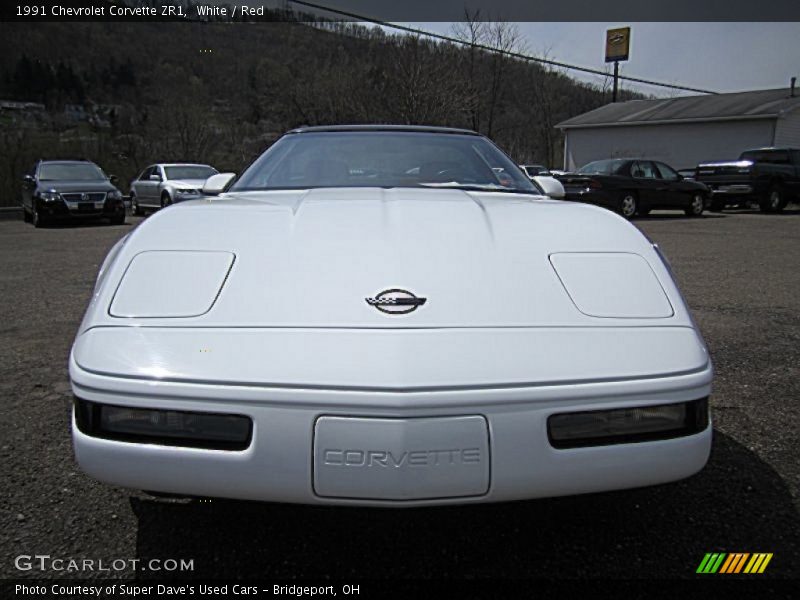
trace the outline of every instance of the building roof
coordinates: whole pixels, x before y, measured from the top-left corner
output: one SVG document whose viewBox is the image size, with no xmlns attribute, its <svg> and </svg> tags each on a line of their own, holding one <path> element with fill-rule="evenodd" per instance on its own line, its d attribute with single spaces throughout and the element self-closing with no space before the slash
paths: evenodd
<svg viewBox="0 0 800 600">
<path fill-rule="evenodd" d="M 556 127 L 562 129 L 635 125 L 646 125 L 689 122 L 698 122 L 776 118 L 800 106 L 800 91 L 795 91 L 795 96 L 791 97 L 789 88 L 710 95 L 699 95 L 651 100 L 635 100 L 609 104 L 559 123 Z"/>
</svg>

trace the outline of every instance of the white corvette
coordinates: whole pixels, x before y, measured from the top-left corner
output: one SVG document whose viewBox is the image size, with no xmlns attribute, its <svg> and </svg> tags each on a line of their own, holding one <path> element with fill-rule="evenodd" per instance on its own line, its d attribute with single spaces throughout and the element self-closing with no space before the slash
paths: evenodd
<svg viewBox="0 0 800 600">
<path fill-rule="evenodd" d="M 286 134 L 257 160 L 226 193 L 207 199 L 186 202 L 155 214 L 113 247 L 101 269 L 93 296 L 71 352 L 69 367 L 75 399 L 72 430 L 76 457 L 84 472 L 107 483 L 167 493 L 287 502 L 394 506 L 501 501 L 629 488 L 677 480 L 699 471 L 707 461 L 712 437 L 708 409 L 713 370 L 706 347 L 658 249 L 632 225 L 604 208 L 547 199 L 514 163 L 486 138 L 468 131 L 418 127 L 354 126 L 299 129 Z M 230 176 L 216 175 L 207 181 L 205 192 L 218 191 Z"/>
</svg>

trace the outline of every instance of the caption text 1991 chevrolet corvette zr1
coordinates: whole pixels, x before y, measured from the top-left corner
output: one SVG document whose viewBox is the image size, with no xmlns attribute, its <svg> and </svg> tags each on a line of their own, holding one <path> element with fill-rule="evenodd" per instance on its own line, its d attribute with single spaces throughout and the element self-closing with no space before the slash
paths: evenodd
<svg viewBox="0 0 800 600">
<path fill-rule="evenodd" d="M 120 241 L 107 256 L 69 358 L 74 396 L 73 443 L 82 470 L 108 483 L 168 493 L 288 502 L 404 506 L 441 503 L 500 501 L 628 488 L 678 480 L 699 471 L 707 461 L 712 436 L 707 407 L 713 371 L 706 347 L 658 249 L 623 218 L 596 207 L 547 199 L 498 147 L 477 133 L 454 129 L 380 126 L 342 126 L 293 130 L 268 149 L 225 193 L 162 210 Z M 205 192 L 220 191 L 233 176 L 220 173 L 206 181 Z"/>
</svg>

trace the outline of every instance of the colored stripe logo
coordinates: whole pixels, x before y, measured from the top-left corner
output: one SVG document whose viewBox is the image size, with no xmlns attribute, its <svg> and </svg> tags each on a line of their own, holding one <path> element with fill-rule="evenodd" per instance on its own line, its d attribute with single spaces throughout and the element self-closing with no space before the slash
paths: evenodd
<svg viewBox="0 0 800 600">
<path fill-rule="evenodd" d="M 773 553 L 706 553 L 703 559 L 697 569 L 695 573 L 704 574 L 760 574 L 764 572 L 767 566 L 773 557 Z"/>
</svg>

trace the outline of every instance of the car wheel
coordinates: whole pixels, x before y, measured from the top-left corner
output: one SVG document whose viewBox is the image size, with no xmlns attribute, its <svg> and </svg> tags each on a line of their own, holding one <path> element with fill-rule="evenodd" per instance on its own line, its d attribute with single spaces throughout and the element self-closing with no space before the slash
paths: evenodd
<svg viewBox="0 0 800 600">
<path fill-rule="evenodd" d="M 135 195 L 131 193 L 131 207 L 132 213 L 136 216 L 143 216 L 144 212 L 139 204 L 137 199 Z"/>
<path fill-rule="evenodd" d="M 113 225 L 124 225 L 125 223 L 125 213 L 123 210 L 120 214 L 110 217 L 110 224 Z"/>
<path fill-rule="evenodd" d="M 697 217 L 701 216 L 704 210 L 705 206 L 705 200 L 702 194 L 697 193 L 693 196 L 689 207 L 685 209 L 685 215 L 692 217 Z"/>
<path fill-rule="evenodd" d="M 619 211 L 625 218 L 630 219 L 636 215 L 638 211 L 638 201 L 636 197 L 633 193 L 627 193 L 621 198 Z"/>
<path fill-rule="evenodd" d="M 40 213 L 35 205 L 34 205 L 32 209 L 32 215 L 31 219 L 34 227 L 39 228 L 45 227 L 48 223 L 46 218 L 42 215 Z"/>
<path fill-rule="evenodd" d="M 787 199 L 781 186 L 777 185 L 773 185 L 769 190 L 765 198 L 761 200 L 760 207 L 761 211 L 770 213 L 775 212 L 781 212 L 785 207 L 787 203 Z"/>
<path fill-rule="evenodd" d="M 163 208 L 172 204 L 172 200 L 169 195 L 165 193 L 165 194 L 162 195 L 161 200 L 161 207 Z"/>
</svg>

